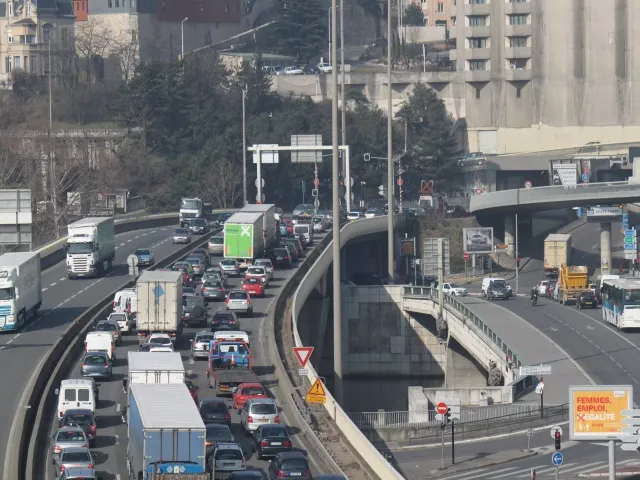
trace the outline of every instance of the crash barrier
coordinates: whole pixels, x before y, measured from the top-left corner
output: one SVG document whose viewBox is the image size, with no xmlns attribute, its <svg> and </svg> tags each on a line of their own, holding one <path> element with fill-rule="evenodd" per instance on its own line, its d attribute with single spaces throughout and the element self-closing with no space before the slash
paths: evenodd
<svg viewBox="0 0 640 480">
<path fill-rule="evenodd" d="M 178 213 L 176 212 L 157 214 L 149 214 L 145 212 L 138 215 L 133 215 L 129 214 L 121 218 L 115 217 L 115 233 L 118 234 L 143 229 L 176 225 L 178 221 Z M 64 236 L 49 243 L 39 248 L 35 251 L 40 253 L 41 259 L 41 269 L 44 270 L 56 264 L 64 259 L 66 254 L 64 248 L 68 238 Z M 212 214 L 231 213 L 237 211 L 237 209 L 219 209 L 212 211 Z"/>
<path fill-rule="evenodd" d="M 5 458 L 4 478 L 22 480 L 45 479 L 44 469 L 48 447 L 48 431 L 52 423 L 57 399 L 55 393 L 56 387 L 70 370 L 77 359 L 83 345 L 85 332 L 92 328 L 96 321 L 105 318 L 112 310 L 112 303 L 115 293 L 120 290 L 135 285 L 135 281 L 128 280 L 101 301 L 75 319 L 44 357 L 23 392 L 10 432 L 8 452 Z M 160 261 L 152 269 L 162 268 L 169 265 L 195 248 L 205 245 L 210 237 L 217 232 L 213 232 L 202 237 Z"/>
<path fill-rule="evenodd" d="M 404 478 L 369 441 L 334 399 L 329 390 L 325 388 L 327 398 L 324 404 L 324 408 L 344 437 L 380 480 L 400 480 Z M 307 268 L 305 272 L 301 272 L 302 278 L 292 278 L 290 282 L 292 289 L 293 297 L 290 317 L 283 318 L 282 323 L 291 321 L 293 337 L 293 347 L 303 347 L 298 330 L 298 317 L 305 302 L 314 288 L 326 273 L 333 260 L 332 255 L 332 240 L 328 239 L 325 249 L 318 248 L 317 260 Z M 340 247 L 344 247 L 350 240 L 360 236 L 386 232 L 388 228 L 388 220 L 387 215 L 370 219 L 364 219 L 349 223 L 342 227 L 340 235 Z M 298 376 L 298 370 L 292 352 L 287 352 L 282 343 L 281 357 L 287 365 L 288 377 L 294 386 L 298 388 L 297 394 L 308 391 L 313 384 L 319 377 L 313 365 L 309 362 L 306 366 L 307 377 Z M 284 300 L 288 295 L 283 293 L 279 302 Z M 293 289 L 297 284 L 297 290 Z M 284 377 L 280 376 L 281 382 Z"/>
</svg>

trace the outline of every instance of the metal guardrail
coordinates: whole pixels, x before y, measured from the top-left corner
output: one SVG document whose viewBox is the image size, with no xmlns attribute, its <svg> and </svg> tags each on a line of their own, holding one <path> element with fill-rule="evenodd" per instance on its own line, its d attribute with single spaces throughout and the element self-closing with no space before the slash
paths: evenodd
<svg viewBox="0 0 640 480">
<path fill-rule="evenodd" d="M 500 336 L 487 325 L 470 309 L 464 304 L 455 299 L 455 297 L 445 294 L 444 299 L 445 303 L 450 309 L 462 314 L 463 318 L 461 320 L 472 323 L 488 337 L 507 356 L 512 364 L 514 369 L 524 365 L 517 354 L 504 342 Z M 430 287 L 410 286 L 404 286 L 404 296 L 418 297 L 428 299 L 438 304 L 437 290 Z"/>
</svg>

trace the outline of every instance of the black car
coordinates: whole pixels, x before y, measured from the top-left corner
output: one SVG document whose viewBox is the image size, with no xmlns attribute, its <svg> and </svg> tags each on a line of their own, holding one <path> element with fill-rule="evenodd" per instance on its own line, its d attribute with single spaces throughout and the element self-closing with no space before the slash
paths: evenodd
<svg viewBox="0 0 640 480">
<path fill-rule="evenodd" d="M 292 256 L 288 249 L 284 248 L 275 248 L 272 253 L 270 257 L 274 266 L 278 267 L 291 268 L 293 261 Z"/>
<path fill-rule="evenodd" d="M 597 308 L 598 304 L 598 300 L 595 294 L 591 292 L 587 292 L 589 293 L 584 293 L 579 296 L 576 301 L 576 306 L 578 309 L 587 308 Z"/>
<path fill-rule="evenodd" d="M 300 243 L 304 250 L 306 250 L 308 247 L 308 243 L 306 237 L 305 238 L 304 234 L 296 234 L 295 237 L 296 238 L 300 241 Z"/>
<path fill-rule="evenodd" d="M 260 425 L 253 433 L 252 438 L 252 451 L 256 453 L 258 459 L 274 456 L 283 452 L 290 452 L 293 446 L 286 426 L 279 424 Z"/>
<path fill-rule="evenodd" d="M 231 214 L 226 213 L 228 214 L 222 214 L 218 215 L 216 222 L 218 226 L 223 226 L 225 222 L 231 215 Z"/>
<path fill-rule="evenodd" d="M 97 427 L 94 413 L 88 409 L 68 409 L 60 420 L 59 423 L 59 428 L 68 427 L 77 427 L 82 429 L 87 437 L 90 447 L 94 446 L 95 442 Z"/>
<path fill-rule="evenodd" d="M 218 442 L 225 443 L 231 443 L 236 441 L 228 425 L 217 423 L 208 423 L 205 425 L 206 429 L 206 440 L 207 454 L 213 453 L 212 452 Z"/>
<path fill-rule="evenodd" d="M 231 423 L 231 415 L 224 399 L 219 398 L 215 398 L 211 400 L 200 401 L 199 406 L 199 412 L 205 424 L 212 424 L 214 423 L 230 425 Z"/>
<path fill-rule="evenodd" d="M 270 480 L 277 480 L 281 478 L 294 478 L 304 480 L 312 480 L 312 476 L 307 458 L 300 452 L 297 451 L 293 452 L 285 452 L 277 454 L 270 463 L 268 472 Z"/>
<path fill-rule="evenodd" d="M 188 296 L 183 299 L 183 321 L 187 326 L 200 325 L 206 325 L 207 321 L 205 299 L 200 296 Z"/>
<path fill-rule="evenodd" d="M 507 300 L 510 296 L 505 282 L 493 281 L 490 285 L 487 290 L 487 299 L 490 300 L 498 299 Z"/>
<path fill-rule="evenodd" d="M 231 311 L 224 310 L 220 310 L 215 312 L 211 318 L 211 332 L 222 331 L 235 331 L 239 330 L 239 323 L 237 318 L 235 314 Z"/>
<path fill-rule="evenodd" d="M 204 219 L 198 218 L 189 221 L 187 229 L 188 229 L 189 233 L 203 235 L 209 232 L 210 228 L 208 222 Z"/>
</svg>

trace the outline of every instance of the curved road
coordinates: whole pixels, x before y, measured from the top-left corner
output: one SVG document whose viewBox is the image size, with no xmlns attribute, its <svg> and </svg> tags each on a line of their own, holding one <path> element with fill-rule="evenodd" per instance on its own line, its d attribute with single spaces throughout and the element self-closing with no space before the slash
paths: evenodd
<svg viewBox="0 0 640 480">
<path fill-rule="evenodd" d="M 173 227 L 159 227 L 151 229 L 134 231 L 116 235 L 116 257 L 113 270 L 106 276 L 94 279 L 67 280 L 65 263 L 61 262 L 42 272 L 43 300 L 39 318 L 26 326 L 21 332 L 0 335 L 0 383 L 3 387 L 0 397 L 0 403 L 3 407 L 0 412 L 0 463 L 4 463 L 8 439 L 14 412 L 21 408 L 18 404 L 22 393 L 30 377 L 46 353 L 74 319 L 124 282 L 129 273 L 125 258 L 139 248 L 150 248 L 154 251 L 156 259 L 165 257 L 180 248 L 171 243 L 171 234 Z"/>
</svg>

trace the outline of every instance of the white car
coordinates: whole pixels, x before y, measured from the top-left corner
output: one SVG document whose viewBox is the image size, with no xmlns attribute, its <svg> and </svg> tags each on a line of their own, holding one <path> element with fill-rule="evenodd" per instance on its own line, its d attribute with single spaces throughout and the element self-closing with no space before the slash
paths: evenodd
<svg viewBox="0 0 640 480">
<path fill-rule="evenodd" d="M 543 296 L 546 294 L 546 290 L 549 283 L 549 281 L 548 280 L 544 280 L 540 282 L 541 283 L 537 286 L 538 294 L 538 295 Z"/>
<path fill-rule="evenodd" d="M 350 221 L 360 220 L 361 216 L 360 212 L 349 212 L 347 216 L 347 219 Z"/>
<path fill-rule="evenodd" d="M 324 218 L 320 216 L 317 216 L 313 218 L 313 231 L 316 233 L 321 233 L 325 231 L 326 230 L 326 226 L 324 220 Z"/>
<path fill-rule="evenodd" d="M 377 210 L 375 209 L 368 209 L 365 213 L 365 218 L 369 219 L 372 218 L 376 217 L 378 214 Z"/>
<path fill-rule="evenodd" d="M 164 346 L 157 346 L 149 348 L 149 352 L 152 353 L 159 352 L 170 353 L 174 352 L 173 348 Z"/>
<path fill-rule="evenodd" d="M 116 322 L 119 326 L 122 333 L 131 333 L 131 324 L 129 319 L 129 315 L 125 312 L 115 312 L 108 315 L 107 321 Z"/>
<path fill-rule="evenodd" d="M 443 283 L 443 292 L 450 295 L 455 296 L 466 296 L 467 294 L 467 289 L 463 288 L 464 287 L 459 287 L 454 284 L 450 283 Z"/>
<path fill-rule="evenodd" d="M 152 333 L 146 338 L 146 343 L 151 343 L 159 345 L 157 346 L 168 347 L 173 349 L 174 338 L 165 333 Z"/>
<path fill-rule="evenodd" d="M 319 63 L 318 65 L 317 63 L 317 68 L 320 72 L 325 73 L 330 73 L 332 72 L 332 68 L 331 64 L 325 63 Z"/>
<path fill-rule="evenodd" d="M 301 75 L 304 73 L 303 70 L 298 67 L 294 66 L 287 66 L 289 67 L 285 67 L 284 72 L 285 75 Z"/>
</svg>

